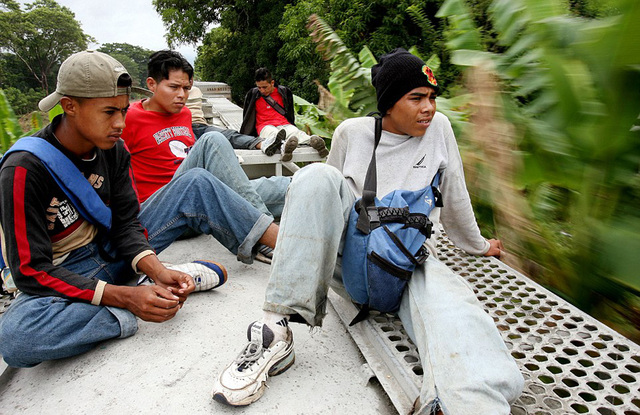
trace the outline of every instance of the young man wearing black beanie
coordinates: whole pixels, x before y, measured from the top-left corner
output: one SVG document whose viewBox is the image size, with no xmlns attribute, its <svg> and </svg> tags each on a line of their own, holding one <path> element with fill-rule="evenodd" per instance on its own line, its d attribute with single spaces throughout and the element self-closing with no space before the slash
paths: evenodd
<svg viewBox="0 0 640 415">
<path fill-rule="evenodd" d="M 336 258 L 340 260 L 344 242 L 344 232 L 354 201 L 362 195 L 364 181 L 374 147 L 374 117 L 362 117 L 344 121 L 335 131 L 327 164 L 316 164 L 306 167 L 296 174 L 289 188 L 267 289 L 263 321 L 250 324 L 248 333 L 249 343 L 237 359 L 226 368 L 216 380 L 213 393 L 215 400 L 235 406 L 251 404 L 264 393 L 267 377 L 282 373 L 294 363 L 292 332 L 288 325 L 289 320 L 319 327 L 326 313 L 327 291 L 330 284 L 341 292 L 341 267 L 336 267 Z M 431 254 L 427 260 L 414 271 L 402 298 L 399 314 L 406 331 L 418 348 L 424 373 L 423 384 L 415 405 L 416 413 L 471 414 L 509 414 L 511 404 L 519 395 L 523 386 L 523 378 L 491 319 L 483 310 L 470 287 Z M 449 120 L 436 110 L 436 98 L 439 88 L 431 69 L 421 60 L 401 48 L 379 58 L 379 63 L 372 68 L 372 82 L 376 90 L 379 111 L 383 115 L 381 140 L 376 150 L 377 194 L 381 197 L 396 189 L 419 190 L 429 185 L 436 172 L 443 171 L 440 186 L 444 206 L 429 217 L 437 231 L 441 222 L 451 240 L 460 248 L 472 255 L 499 256 L 502 246 L 499 240 L 484 240 L 478 228 L 465 184 L 460 155 Z M 427 246 L 433 254 L 435 236 L 427 240 Z"/>
</svg>

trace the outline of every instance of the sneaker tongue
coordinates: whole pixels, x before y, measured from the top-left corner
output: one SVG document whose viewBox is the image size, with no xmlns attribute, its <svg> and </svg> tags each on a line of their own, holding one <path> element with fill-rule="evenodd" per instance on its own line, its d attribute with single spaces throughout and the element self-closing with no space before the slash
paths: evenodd
<svg viewBox="0 0 640 415">
<path fill-rule="evenodd" d="M 274 339 L 274 334 L 272 330 L 267 326 L 262 323 L 254 322 L 249 328 L 247 336 L 250 341 L 255 343 L 260 344 L 265 348 L 269 348 Z"/>
</svg>

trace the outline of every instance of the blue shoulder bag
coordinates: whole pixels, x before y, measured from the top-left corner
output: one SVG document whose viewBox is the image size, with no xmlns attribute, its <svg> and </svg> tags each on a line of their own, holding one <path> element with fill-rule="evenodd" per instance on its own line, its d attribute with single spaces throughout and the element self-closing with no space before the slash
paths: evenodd
<svg viewBox="0 0 640 415">
<path fill-rule="evenodd" d="M 17 141 L 4 155 L 0 161 L 0 168 L 8 155 L 14 152 L 23 151 L 31 153 L 39 158 L 56 182 L 69 198 L 82 216 L 92 224 L 101 226 L 109 230 L 111 226 L 112 218 L 111 210 L 107 207 L 81 172 L 64 154 L 44 139 L 37 137 L 23 137 Z M 11 276 L 4 277 L 8 272 L 0 246 L 0 267 L 4 280 Z"/>
<path fill-rule="evenodd" d="M 360 311 L 351 323 L 352 325 L 364 320 L 372 309 L 382 312 L 394 313 L 398 311 L 404 290 L 416 266 L 421 265 L 429 255 L 424 243 L 433 233 L 432 224 L 428 217 L 433 208 L 442 206 L 442 199 L 438 189 L 441 172 L 437 173 L 429 186 L 417 191 L 395 190 L 380 199 L 375 198 L 377 185 L 375 151 L 379 143 L 382 129 L 382 118 L 376 117 L 374 150 L 365 180 L 362 198 L 355 202 L 349 218 L 342 257 L 342 276 L 345 287 L 352 300 L 360 306 Z"/>
</svg>

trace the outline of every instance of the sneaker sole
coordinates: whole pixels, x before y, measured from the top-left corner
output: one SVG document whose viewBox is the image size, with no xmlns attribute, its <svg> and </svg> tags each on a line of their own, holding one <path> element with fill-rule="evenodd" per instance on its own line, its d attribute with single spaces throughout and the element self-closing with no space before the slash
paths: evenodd
<svg viewBox="0 0 640 415">
<path fill-rule="evenodd" d="M 323 158 L 327 156 L 329 152 L 323 139 L 319 137 L 318 138 L 317 140 L 311 140 L 309 144 L 313 148 L 318 152 L 319 156 Z"/>
<path fill-rule="evenodd" d="M 257 391 L 243 400 L 238 402 L 229 402 L 222 392 L 215 393 L 213 396 L 213 400 L 230 406 L 239 407 L 247 406 L 256 401 L 263 396 L 267 386 L 266 381 L 269 376 L 276 376 L 281 374 L 288 370 L 295 362 L 295 353 L 293 347 L 293 340 L 289 347 L 289 352 L 270 368 L 267 373 L 267 377 Z"/>
<path fill-rule="evenodd" d="M 283 140 L 285 139 L 286 135 L 286 131 L 284 130 L 280 130 L 277 134 L 275 139 L 273 143 L 264 150 L 265 155 L 269 156 L 273 156 L 276 152 L 281 146 Z"/>
<path fill-rule="evenodd" d="M 276 376 L 281 374 L 288 370 L 295 362 L 295 353 L 292 347 L 291 352 L 272 367 L 268 372 L 268 376 Z"/>
<path fill-rule="evenodd" d="M 293 137 L 286 142 L 281 159 L 281 161 L 286 162 L 290 161 L 292 159 L 293 153 L 297 147 L 298 146 L 298 142 L 297 138 Z"/>
</svg>

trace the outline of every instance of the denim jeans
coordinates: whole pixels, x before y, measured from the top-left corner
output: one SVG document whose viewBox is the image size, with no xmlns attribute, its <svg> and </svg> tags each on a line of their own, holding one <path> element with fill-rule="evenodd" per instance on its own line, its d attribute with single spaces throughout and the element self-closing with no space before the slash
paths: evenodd
<svg viewBox="0 0 640 415">
<path fill-rule="evenodd" d="M 192 124 L 192 129 L 194 133 L 197 141 L 205 132 L 219 132 L 228 139 L 233 149 L 256 149 L 256 145 L 263 140 L 261 138 L 243 134 L 233 130 L 205 124 Z"/>
<path fill-rule="evenodd" d="M 137 331 L 137 319 L 129 310 L 114 307 L 96 306 L 59 297 L 44 297 L 20 293 L 0 319 L 0 353 L 7 364 L 16 367 L 32 367 L 44 361 L 73 356 L 90 350 L 98 343 L 108 339 L 129 337 Z M 125 283 L 134 274 L 131 266 L 123 261 L 107 262 L 98 254 L 98 247 L 94 242 L 70 253 L 61 266 L 71 271 L 88 278 L 95 277 L 108 283 Z"/>
<path fill-rule="evenodd" d="M 161 252 L 188 229 L 212 235 L 243 262 L 251 263 L 253 249 L 272 221 L 271 217 L 263 214 L 204 169 L 194 168 L 177 177 L 156 192 L 142 204 L 139 216 L 141 224 L 147 229 L 150 243 L 157 252 Z M 137 330 L 136 318 L 129 310 L 113 307 L 98 306 L 56 297 L 42 297 L 21 293 L 0 319 L 0 353 L 9 365 L 19 367 L 33 366 L 43 361 L 73 356 L 87 351 L 103 340 L 132 336 Z M 113 262 L 106 261 L 99 255 L 96 243 L 72 251 L 60 266 L 88 278 L 95 277 L 112 284 L 122 285 L 131 283 L 134 273 L 131 264 L 120 260 Z M 104 249 L 114 258 L 115 251 L 108 244 Z"/>
<path fill-rule="evenodd" d="M 197 167 L 204 168 L 258 209 L 262 213 L 276 217 L 280 215 L 282 211 L 287 187 L 291 178 L 278 176 L 250 181 L 239 164 L 236 156 L 229 142 L 222 134 L 215 132 L 209 132 L 201 136 L 190 150 L 187 156 L 175 173 L 174 177 L 179 175 L 190 169 Z M 267 203 L 273 210 L 268 210 Z"/>
<path fill-rule="evenodd" d="M 403 295 L 399 315 L 407 333 L 417 346 L 424 372 L 424 379 L 419 398 L 420 413 L 429 413 L 438 403 L 445 414 L 509 414 L 511 403 L 519 396 L 524 383 L 523 378 L 491 319 L 483 310 L 473 291 L 464 280 L 435 258 L 431 257 L 415 271 Z M 327 292 L 330 285 L 341 295 L 346 295 L 341 276 L 339 262 L 345 230 L 351 208 L 355 198 L 342 174 L 331 166 L 314 164 L 298 171 L 289 187 L 265 298 L 264 310 L 290 315 L 297 314 L 312 326 L 320 326 L 326 313 Z"/>
</svg>

